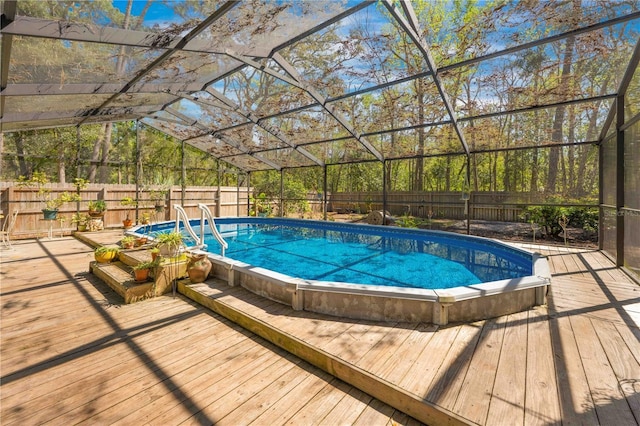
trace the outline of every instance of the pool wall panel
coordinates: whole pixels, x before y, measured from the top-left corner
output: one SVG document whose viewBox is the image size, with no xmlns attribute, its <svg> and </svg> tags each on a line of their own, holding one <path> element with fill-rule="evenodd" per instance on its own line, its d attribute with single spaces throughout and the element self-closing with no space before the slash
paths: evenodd
<svg viewBox="0 0 640 426">
<path fill-rule="evenodd" d="M 449 306 L 448 317 L 449 322 L 464 322 L 480 320 L 514 313 L 526 310 L 536 305 L 536 288 L 529 288 L 521 290 L 507 292 L 500 294 L 480 297 L 459 301 Z"/>
<path fill-rule="evenodd" d="M 356 294 L 349 294 L 320 291 L 303 290 L 304 310 L 314 312 L 353 319 L 364 319 L 377 321 L 426 322 L 432 322 L 434 302 L 371 296 Z"/>
</svg>

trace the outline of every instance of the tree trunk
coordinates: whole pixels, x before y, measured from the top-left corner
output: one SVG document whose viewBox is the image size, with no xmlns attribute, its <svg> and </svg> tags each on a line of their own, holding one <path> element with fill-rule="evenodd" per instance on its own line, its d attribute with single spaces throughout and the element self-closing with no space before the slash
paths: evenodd
<svg viewBox="0 0 640 426">
<path fill-rule="evenodd" d="M 90 164 L 88 176 L 88 180 L 91 182 L 95 182 L 96 180 L 97 171 L 99 159 L 100 151 L 102 144 L 100 140 L 96 140 L 94 144 L 90 160 Z M 104 133 L 103 135 L 102 137 L 104 137 Z"/>
<path fill-rule="evenodd" d="M 511 184 L 510 179 L 510 151 L 506 150 L 508 151 L 504 151 L 503 183 L 503 191 L 510 191 Z M 507 119 L 505 130 L 506 137 L 505 138 L 506 148 L 510 148 L 510 142 L 514 132 L 511 119 Z M 496 177 L 496 188 L 497 186 L 497 175 Z M 511 105 L 511 100 L 508 104 Z"/>
<path fill-rule="evenodd" d="M 99 183 L 109 183 L 109 177 L 108 161 L 111 144 L 111 138 L 113 123 L 110 122 L 103 125 L 103 135 L 99 146 L 94 146 L 92 158 L 92 164 L 90 170 L 90 176 L 89 180 L 95 182 L 97 163 L 99 163 Z M 127 46 L 121 46 L 117 61 L 116 70 L 116 75 L 122 75 L 126 66 L 127 60 Z M 122 27 L 124 29 L 129 29 L 133 4 L 133 0 L 128 0 Z M 141 23 L 149 6 L 148 1 L 139 19 L 139 23 Z"/>
<path fill-rule="evenodd" d="M 99 181 L 101 183 L 109 183 L 109 169 L 108 162 L 109 154 L 111 143 L 111 137 L 112 133 L 113 123 L 109 122 L 104 125 L 104 134 L 102 140 L 102 145 L 101 149 Z"/>
<path fill-rule="evenodd" d="M 538 171 L 539 153 L 538 148 L 533 148 L 532 154 L 531 169 L 531 178 L 529 187 L 529 191 L 531 195 L 537 193 L 538 189 Z M 540 138 L 539 133 L 541 128 L 540 123 L 539 111 L 534 111 L 535 140 L 534 144 L 538 145 L 540 142 Z M 535 89 L 537 93 L 537 77 L 536 75 L 535 84 Z"/>
<path fill-rule="evenodd" d="M 571 87 L 569 80 L 571 72 L 571 66 L 573 59 L 573 55 L 575 40 L 575 36 L 569 36 L 566 40 L 566 44 L 562 70 L 559 84 L 561 93 L 565 94 Z M 556 186 L 558 174 L 560 154 L 560 147 L 551 147 L 549 155 L 549 167 L 545 189 L 546 194 L 552 194 L 556 192 Z M 552 131 L 552 142 L 556 144 L 561 144 L 563 140 L 563 126 L 566 106 L 558 106 L 555 113 Z"/>
<path fill-rule="evenodd" d="M 18 164 L 19 164 L 20 175 L 27 177 L 31 176 L 30 175 L 32 170 L 28 166 L 24 156 L 25 152 L 24 146 L 25 144 L 24 138 L 22 133 L 19 133 L 19 135 L 16 139 L 16 148 Z"/>
<path fill-rule="evenodd" d="M 451 157 L 447 155 L 446 159 L 445 178 L 445 191 L 450 191 L 450 183 L 451 163 Z"/>
<path fill-rule="evenodd" d="M 499 157 L 499 152 L 494 152 L 496 153 L 490 154 L 490 155 L 493 160 L 492 167 L 490 175 L 491 180 L 492 184 L 492 191 L 497 191 L 497 165 Z"/>
<path fill-rule="evenodd" d="M 64 140 L 61 136 L 57 128 L 54 132 L 54 134 L 57 139 L 62 141 L 58 147 L 58 174 L 60 183 L 65 183 L 66 181 L 65 161 Z"/>
<path fill-rule="evenodd" d="M 504 154 L 504 161 L 503 184 L 503 190 L 506 191 L 510 191 L 511 186 L 510 177 L 510 151 L 505 151 Z M 509 136 L 507 136 L 508 140 Z M 508 147 L 508 142 L 507 145 Z"/>
<path fill-rule="evenodd" d="M 425 141 L 424 128 L 420 128 L 417 130 L 418 134 L 418 151 L 417 153 L 418 157 L 415 161 L 415 169 L 413 183 L 411 189 L 415 191 L 423 191 L 424 187 L 424 149 Z M 420 124 L 424 123 L 424 91 L 421 79 L 416 79 L 416 95 L 418 99 L 418 123 Z"/>
</svg>

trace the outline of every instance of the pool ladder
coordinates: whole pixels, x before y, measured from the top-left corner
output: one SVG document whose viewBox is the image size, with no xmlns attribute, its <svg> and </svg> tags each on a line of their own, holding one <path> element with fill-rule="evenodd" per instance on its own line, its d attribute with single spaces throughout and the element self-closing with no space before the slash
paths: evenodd
<svg viewBox="0 0 640 426">
<path fill-rule="evenodd" d="M 204 222 L 206 217 L 211 232 L 221 247 L 221 255 L 225 257 L 225 251 L 228 247 L 228 243 L 223 238 L 217 230 L 213 216 L 210 210 L 205 204 L 199 203 L 198 206 L 201 211 L 200 224 L 200 234 L 198 237 L 190 224 L 189 219 L 183 207 L 179 205 L 173 205 L 177 213 L 176 218 L 176 226 L 175 230 L 179 233 L 179 224 L 181 219 L 185 228 L 191 237 L 196 243 L 194 247 L 197 248 L 202 248 L 207 246 L 204 242 L 205 230 Z"/>
</svg>

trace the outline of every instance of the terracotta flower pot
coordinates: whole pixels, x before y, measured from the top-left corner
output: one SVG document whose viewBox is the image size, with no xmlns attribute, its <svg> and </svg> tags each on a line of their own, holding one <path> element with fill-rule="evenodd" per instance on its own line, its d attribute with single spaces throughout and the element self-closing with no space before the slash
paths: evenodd
<svg viewBox="0 0 640 426">
<path fill-rule="evenodd" d="M 148 269 L 138 269 L 134 270 L 134 278 L 136 282 L 144 282 L 148 280 L 150 270 Z"/>
<path fill-rule="evenodd" d="M 197 254 L 192 256 L 187 266 L 187 271 L 189 278 L 192 283 L 200 283 L 204 282 L 207 278 L 212 268 L 212 264 L 207 255 L 205 254 Z"/>
</svg>

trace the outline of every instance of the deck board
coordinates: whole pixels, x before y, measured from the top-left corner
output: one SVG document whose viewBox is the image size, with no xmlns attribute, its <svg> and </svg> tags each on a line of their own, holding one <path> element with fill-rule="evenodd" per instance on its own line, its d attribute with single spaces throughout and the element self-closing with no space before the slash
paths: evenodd
<svg viewBox="0 0 640 426">
<path fill-rule="evenodd" d="M 44 423 L 143 424 L 155 425 L 207 423 L 231 424 L 361 424 L 366 425 L 415 424 L 419 422 L 180 295 L 163 297 L 125 306 L 114 292 L 87 273 L 92 249 L 70 237 L 51 240 L 19 241 L 14 250 L 2 252 L 1 269 L 0 415 L 3 425 Z M 427 324 L 382 323 L 339 319 L 296 310 L 222 283 L 212 283 L 206 290 L 214 297 L 361 370 L 474 424 L 640 424 L 640 287 L 598 251 L 527 244 L 529 248 L 548 256 L 553 277 L 548 306 L 484 321 L 440 327 Z M 114 238 L 106 232 L 95 234 L 105 243 Z M 18 264 L 27 268 L 24 276 L 17 275 Z"/>
<path fill-rule="evenodd" d="M 412 346 L 407 348 L 398 359 L 412 359 L 408 353 L 416 353 L 415 362 L 409 362 L 395 368 L 396 360 L 392 360 L 380 369 L 376 370 L 380 376 L 390 381 L 397 383 L 403 388 L 419 396 L 426 398 L 429 387 L 439 370 L 445 358 L 444 356 L 452 345 L 459 331 L 458 327 L 448 327 L 437 330 L 426 330 L 412 342 Z"/>
<path fill-rule="evenodd" d="M 497 371 L 497 365 L 499 361 L 507 316 L 487 321 L 482 329 L 477 346 L 474 352 L 462 385 L 456 399 L 454 411 L 476 423 L 485 424 Z"/>
<path fill-rule="evenodd" d="M 526 369 L 522 367 L 522 360 L 526 359 L 527 346 L 526 342 L 528 313 L 525 311 L 506 316 L 505 321 L 503 338 L 500 347 L 500 356 L 496 367 L 490 404 L 488 408 L 486 424 L 490 425 L 503 423 L 507 419 L 513 424 L 524 424 Z"/>
<path fill-rule="evenodd" d="M 534 309 L 529 311 L 526 366 L 525 403 L 525 425 L 552 424 L 561 419 L 558 389 L 556 381 L 555 362 L 551 344 L 549 323 L 542 309 Z"/>
<path fill-rule="evenodd" d="M 594 400 L 596 413 L 601 423 L 616 424 L 633 424 L 635 420 L 624 395 L 620 389 L 620 384 L 614 373 L 603 346 L 594 344 L 598 339 L 591 319 L 583 316 L 577 316 L 570 318 L 579 351 L 583 362 L 592 399 Z"/>
<path fill-rule="evenodd" d="M 211 423 L 229 416 L 239 408 L 255 404 L 251 413 L 257 424 L 270 418 L 288 419 L 293 416 L 292 407 L 298 404 L 301 410 L 313 399 L 306 390 L 327 387 L 344 404 L 358 406 L 363 400 L 355 388 L 300 360 L 221 317 L 182 297 L 165 296 L 131 305 L 124 305 L 114 292 L 87 273 L 92 249 L 72 238 L 48 241 L 19 241 L 13 250 L 0 253 L 1 304 L 0 415 L 3 425 L 92 423 L 97 424 L 168 424 L 191 423 L 198 418 Z M 378 413 L 377 424 L 391 423 L 393 416 Z M 291 391 L 268 392 L 283 382 Z M 226 396 L 228 404 L 219 412 L 217 402 Z M 17 274 L 16 264 L 20 264 L 28 273 L 23 276 Z M 275 303 L 269 310 L 276 312 L 283 308 Z M 360 409 L 360 415 L 373 399 L 368 396 L 366 407 Z M 416 424 L 408 416 L 403 424 Z M 248 395 L 262 395 L 256 401 Z M 387 412 L 396 413 L 390 406 Z"/>
<path fill-rule="evenodd" d="M 616 331 L 615 325 L 609 322 L 603 321 L 592 321 L 597 335 L 601 342 L 607 358 L 611 365 L 617 381 L 621 384 L 620 388 L 625 397 L 635 419 L 640 419 L 640 384 L 637 379 L 640 377 L 640 366 L 623 339 Z"/>
<path fill-rule="evenodd" d="M 562 417 L 567 424 L 598 424 L 598 419 L 594 407 L 594 402 L 590 392 L 584 368 L 574 335 L 574 331 L 568 315 L 550 320 L 550 326 L 556 361 L 556 366 Z"/>
</svg>

